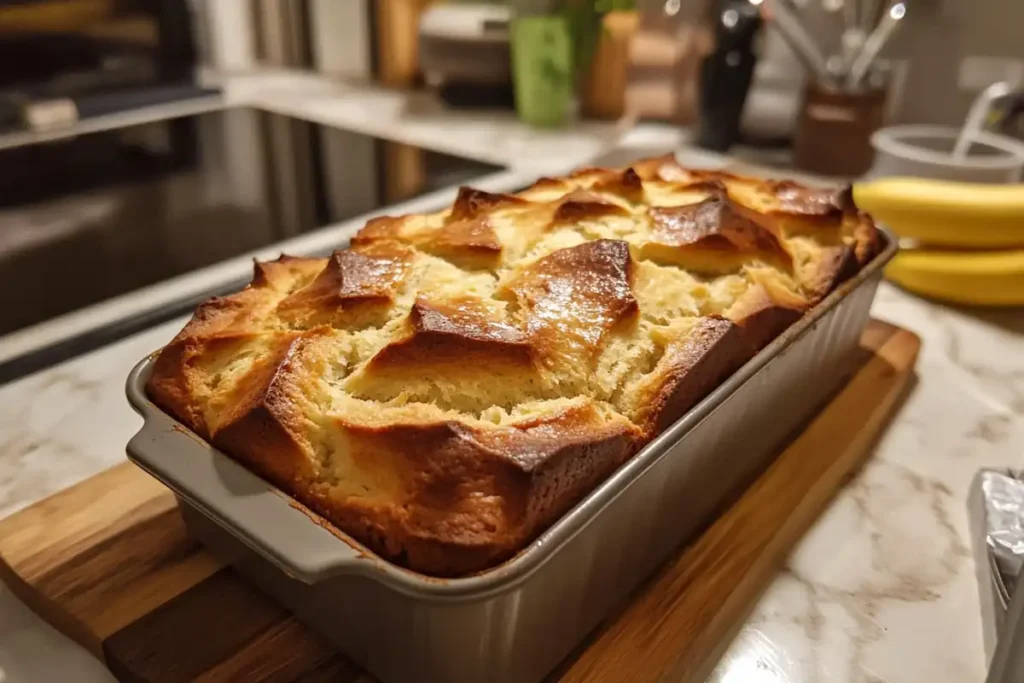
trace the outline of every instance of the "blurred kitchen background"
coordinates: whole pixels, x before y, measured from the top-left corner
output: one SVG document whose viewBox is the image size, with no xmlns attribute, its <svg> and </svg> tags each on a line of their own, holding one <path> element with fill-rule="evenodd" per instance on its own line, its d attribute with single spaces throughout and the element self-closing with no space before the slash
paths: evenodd
<svg viewBox="0 0 1024 683">
<path fill-rule="evenodd" d="M 311 69 L 333 77 L 375 80 L 398 88 L 463 76 L 463 85 L 499 83 L 510 78 L 507 21 L 517 3 L 431 2 L 424 0 L 352 0 L 340 3 L 329 0 L 193 0 L 190 4 L 201 34 L 201 61 L 226 69 L 246 69 L 262 64 Z M 908 21 L 885 47 L 883 56 L 895 62 L 901 74 L 891 122 L 960 124 L 976 94 L 995 81 L 1024 82 L 1023 3 L 1000 0 L 910 0 Z M 626 33 L 629 45 L 606 66 L 609 89 L 624 88 L 624 103 L 647 117 L 691 123 L 696 116 L 695 91 L 699 58 L 713 47 L 713 28 L 705 21 L 717 4 L 708 0 L 636 0 L 636 25 L 620 16 L 608 18 L 610 44 Z M 764 32 L 755 80 L 781 109 L 795 110 L 793 99 L 803 75 L 791 51 L 777 32 Z M 843 27 L 841 1 L 805 0 L 797 5 L 810 33 L 824 46 L 839 45 Z M 615 82 L 619 67 L 625 65 L 629 75 L 623 82 Z M 881 11 L 882 1 L 863 3 Z"/>
<path fill-rule="evenodd" d="M 673 151 L 686 163 L 757 173 L 785 173 L 816 183 L 903 172 L 989 182 L 1018 182 L 1023 165 L 1024 1 L 998 0 L 519 0 L 504 2 L 425 0 L 0 0 L 0 281 L 9 292 L 0 321 L 0 383 L 189 311 L 199 299 L 243 284 L 246 260 L 260 249 L 503 169 L 530 167 L 551 174 L 584 163 L 621 164 L 643 155 Z M 971 157 L 951 162 L 955 138 L 973 106 L 976 116 Z"/>
<path fill-rule="evenodd" d="M 90 92 L 163 87 L 162 92 L 123 97 L 121 106 L 183 96 L 194 64 L 234 73 L 269 66 L 309 70 L 332 78 L 378 83 L 397 88 L 432 88 L 457 106 L 511 105 L 510 17 L 519 9 L 545 5 L 536 1 L 488 2 L 426 0 L 17 0 L 0 1 L 0 124 L 14 126 L 25 97 L 85 96 Z M 892 73 L 887 122 L 960 124 L 976 94 L 994 82 L 1024 82 L 1024 3 L 1001 0 L 907 0 L 907 18 L 883 48 L 881 56 Z M 646 118 L 693 125 L 699 113 L 697 103 L 701 59 L 716 47 L 716 15 L 731 4 L 726 0 L 638 0 L 620 3 L 610 0 L 609 6 L 631 8 L 607 13 L 595 58 L 597 87 L 585 88 L 582 115 L 604 118 L 632 113 Z M 759 29 L 753 43 L 757 59 L 743 128 L 770 133 L 792 131 L 806 73 L 778 30 Z M 826 54 L 840 52 L 846 17 L 844 0 L 785 0 Z M 879 0 L 845 0 L 863 14 L 861 25 L 870 28 L 890 3 Z"/>
<path fill-rule="evenodd" d="M 222 68 L 243 69 L 262 64 L 312 69 L 333 77 L 373 80 L 396 87 L 450 84 L 469 91 L 510 80 L 507 22 L 518 3 L 432 2 L 425 0 L 269 0 L 213 2 L 193 2 L 198 25 L 203 28 L 202 60 Z M 1024 3 L 1001 0 L 909 0 L 907 21 L 884 47 L 882 57 L 890 60 L 897 79 L 893 86 L 890 123 L 961 124 L 975 95 L 994 82 L 1024 83 L 1024 46 L 1020 32 L 1024 22 Z M 622 115 L 628 109 L 643 117 L 692 124 L 696 119 L 700 59 L 714 48 L 714 13 L 731 3 L 708 0 L 636 0 L 634 11 L 613 12 L 607 19 L 599 57 L 600 87 L 592 107 L 594 116 Z M 759 114 L 784 130 L 793 123 L 805 74 L 779 32 L 767 30 L 757 37 L 758 62 L 751 91 L 750 124 L 756 127 Z M 805 0 L 794 2 L 809 33 L 826 49 L 839 47 L 844 26 L 843 0 Z M 878 14 L 889 6 L 880 0 L 863 0 L 864 9 Z"/>
</svg>

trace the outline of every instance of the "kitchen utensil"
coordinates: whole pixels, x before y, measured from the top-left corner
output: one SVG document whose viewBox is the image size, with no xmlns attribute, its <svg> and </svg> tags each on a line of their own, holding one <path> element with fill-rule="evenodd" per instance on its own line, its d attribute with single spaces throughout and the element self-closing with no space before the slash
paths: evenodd
<svg viewBox="0 0 1024 683">
<path fill-rule="evenodd" d="M 1024 167 L 1024 143 L 1005 136 L 988 133 L 978 133 L 973 136 L 972 154 L 963 159 L 954 158 L 952 152 L 960 130 L 951 127 L 922 125 L 885 127 L 872 135 L 871 142 L 876 151 L 874 164 L 867 174 L 868 178 L 891 176 L 914 176 L 973 182 L 1000 183 L 1015 183 L 1021 180 Z"/>
<path fill-rule="evenodd" d="M 879 12 L 881 8 L 879 0 L 859 0 L 859 28 L 865 37 L 876 26 L 879 19 Z"/>
<path fill-rule="evenodd" d="M 0 521 L 0 577 L 37 613 L 106 663 L 120 679 L 149 683 L 183 680 L 311 683 L 315 681 L 366 682 L 371 678 L 303 627 L 289 614 L 188 537 L 170 491 L 127 462 Z M 691 546 L 662 567 L 645 591 L 595 635 L 590 645 L 564 662 L 551 680 L 604 683 L 663 681 L 671 668 L 674 680 L 704 680 L 720 650 L 799 538 L 870 451 L 870 446 L 890 416 L 912 372 L 920 341 L 910 332 L 873 320 L 860 340 L 865 361 L 846 386 L 782 453 L 772 466 Z M 602 564 L 629 562 L 629 555 L 601 555 Z M 479 656 L 468 640 L 462 657 Z M 651 623 L 658 623 L 659 638 L 648 638 Z M 398 640 L 410 624 L 394 624 Z M 587 586 L 584 572 L 575 585 Z"/>
<path fill-rule="evenodd" d="M 858 30 L 860 23 L 859 7 L 858 4 L 859 0 L 843 0 L 841 8 L 843 16 L 844 27 L 845 31 Z"/>
<path fill-rule="evenodd" d="M 892 36 L 906 15 L 906 6 L 904 2 L 897 2 L 890 7 L 879 23 L 866 39 L 862 49 L 856 56 L 852 63 L 847 83 L 848 87 L 854 88 L 858 87 L 883 48 Z"/>
<path fill-rule="evenodd" d="M 770 25 L 774 27 L 784 39 L 810 74 L 814 76 L 823 83 L 833 83 L 834 78 L 828 67 L 828 61 L 817 42 L 803 23 L 797 13 L 786 4 L 785 0 L 773 0 L 765 10 Z"/>
<path fill-rule="evenodd" d="M 952 155 L 957 160 L 962 161 L 967 155 L 976 135 L 984 131 L 986 122 L 993 104 L 996 100 L 1012 93 L 1013 89 L 1009 83 L 1000 82 L 991 85 L 981 92 L 972 103 L 969 113 L 953 147 Z"/>
<path fill-rule="evenodd" d="M 848 74 L 856 57 L 863 48 L 867 37 L 867 33 L 859 27 L 854 27 L 843 31 L 841 35 L 841 51 L 840 55 L 843 75 Z"/>
<path fill-rule="evenodd" d="M 1024 91 L 1019 91 L 997 103 L 992 122 L 993 131 L 1009 136 L 1020 141 L 1024 141 Z"/>
</svg>

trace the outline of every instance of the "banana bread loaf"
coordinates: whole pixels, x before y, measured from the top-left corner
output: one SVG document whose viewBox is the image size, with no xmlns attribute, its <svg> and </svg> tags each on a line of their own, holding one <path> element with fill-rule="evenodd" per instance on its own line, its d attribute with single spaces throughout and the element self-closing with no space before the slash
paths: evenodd
<svg viewBox="0 0 1024 683">
<path fill-rule="evenodd" d="M 204 438 L 380 555 L 418 572 L 447 577 L 483 570 L 513 555 L 816 303 L 873 257 L 880 241 L 870 218 L 856 210 L 849 193 L 683 168 L 671 156 L 641 161 L 624 170 L 584 169 L 507 196 L 463 188 L 451 208 L 436 214 L 373 218 L 345 248 L 326 258 L 288 258 L 256 263 L 253 280 L 244 290 L 200 304 L 191 321 L 159 355 L 146 388 L 153 401 Z"/>
</svg>

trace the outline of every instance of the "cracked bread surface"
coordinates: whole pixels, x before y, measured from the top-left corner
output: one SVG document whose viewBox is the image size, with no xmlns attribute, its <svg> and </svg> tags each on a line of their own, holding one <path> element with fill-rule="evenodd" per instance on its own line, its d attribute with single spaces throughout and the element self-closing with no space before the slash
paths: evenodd
<svg viewBox="0 0 1024 683">
<path fill-rule="evenodd" d="M 517 194 L 494 194 L 462 187 L 451 208 L 434 214 L 373 218 L 345 248 L 325 259 L 287 257 L 255 264 L 254 279 L 243 291 L 201 303 L 187 326 L 159 353 L 146 389 L 154 402 L 208 441 L 386 559 L 427 575 L 455 576 L 484 570 L 510 558 L 633 455 L 875 255 L 880 241 L 871 219 L 854 207 L 850 193 L 684 168 L 669 156 L 637 162 L 628 169 L 582 169 L 564 178 L 543 179 Z"/>
</svg>

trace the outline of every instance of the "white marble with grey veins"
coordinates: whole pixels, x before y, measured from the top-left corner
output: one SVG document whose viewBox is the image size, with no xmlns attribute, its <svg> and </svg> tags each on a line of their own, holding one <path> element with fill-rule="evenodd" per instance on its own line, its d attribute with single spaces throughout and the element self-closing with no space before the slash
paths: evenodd
<svg viewBox="0 0 1024 683">
<path fill-rule="evenodd" d="M 804 539 L 754 611 L 712 678 L 713 683 L 966 683 L 983 680 L 985 667 L 978 600 L 967 532 L 966 497 L 971 476 L 982 466 L 1024 466 L 1024 317 L 1017 313 L 978 315 L 927 303 L 883 284 L 873 313 L 917 332 L 924 342 L 916 383 L 864 471 L 851 482 Z M 124 444 L 141 423 L 124 400 L 123 383 L 130 366 L 168 340 L 183 324 L 179 319 L 0 389 L 0 518 L 123 460 Z M 0 683 L 110 681 L 110 676 L 81 649 L 45 625 L 0 585 Z M 375 100 L 336 114 L 369 126 Z M 413 142 L 430 126 L 443 131 L 443 120 L 435 117 L 417 127 L 395 127 Z M 275 109 L 298 109 L 294 100 L 278 98 Z M 601 144 L 577 140 L 575 144 L 593 154 Z M 546 139 L 537 141 L 537 150 L 555 144 Z M 330 108 L 325 96 L 312 107 Z"/>
<path fill-rule="evenodd" d="M 969 545 L 966 498 L 971 477 L 981 466 L 1024 466 L 1024 318 L 1016 311 L 978 316 L 923 302 L 883 284 L 873 314 L 918 332 L 924 341 L 915 384 L 864 470 L 851 482 L 801 542 L 736 639 L 712 680 L 716 683 L 913 683 L 963 683 L 984 680 L 985 669 L 977 588 Z"/>
</svg>

